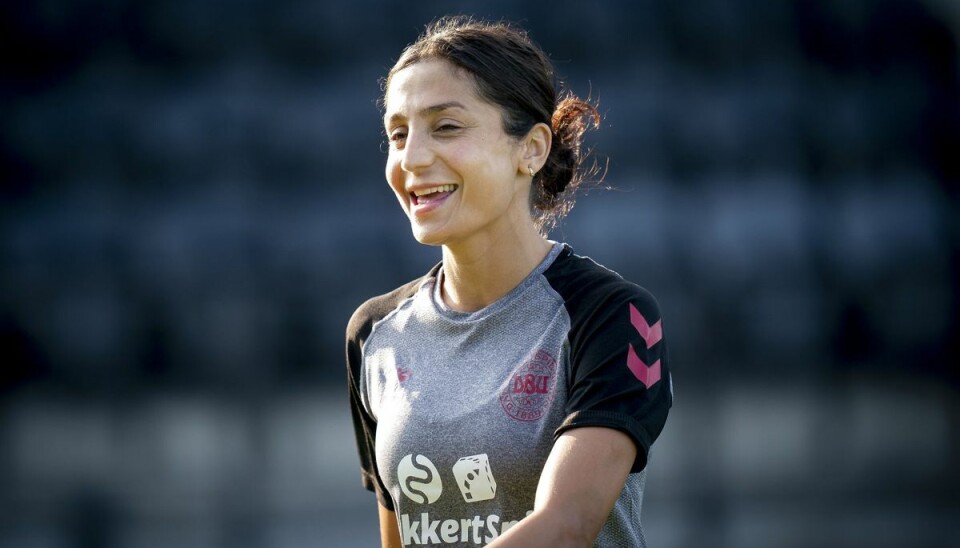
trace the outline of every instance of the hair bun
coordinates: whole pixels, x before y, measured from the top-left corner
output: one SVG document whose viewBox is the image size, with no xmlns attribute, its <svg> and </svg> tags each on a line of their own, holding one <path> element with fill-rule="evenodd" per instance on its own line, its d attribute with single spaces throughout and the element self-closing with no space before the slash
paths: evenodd
<svg viewBox="0 0 960 548">
<path fill-rule="evenodd" d="M 544 228 L 551 228 L 573 207 L 574 201 L 573 193 L 588 179 L 596 175 L 599 170 L 595 164 L 584 170 L 583 164 L 589 154 L 582 151 L 582 137 L 588 129 L 599 126 L 601 118 L 596 106 L 568 92 L 558 103 L 551 118 L 553 141 L 548 159 L 535 180 L 535 191 L 533 203 L 539 221 Z"/>
</svg>

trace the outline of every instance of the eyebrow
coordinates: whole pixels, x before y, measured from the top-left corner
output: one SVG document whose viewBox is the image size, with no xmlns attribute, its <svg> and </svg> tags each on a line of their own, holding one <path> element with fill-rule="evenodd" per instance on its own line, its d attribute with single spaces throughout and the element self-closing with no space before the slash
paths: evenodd
<svg viewBox="0 0 960 548">
<path fill-rule="evenodd" d="M 418 112 L 418 115 L 425 116 L 450 109 L 456 109 L 465 110 L 466 108 L 462 103 L 455 101 L 451 101 L 425 107 Z M 389 125 L 399 119 L 405 118 L 399 113 L 393 113 L 386 121 L 386 125 Z"/>
</svg>

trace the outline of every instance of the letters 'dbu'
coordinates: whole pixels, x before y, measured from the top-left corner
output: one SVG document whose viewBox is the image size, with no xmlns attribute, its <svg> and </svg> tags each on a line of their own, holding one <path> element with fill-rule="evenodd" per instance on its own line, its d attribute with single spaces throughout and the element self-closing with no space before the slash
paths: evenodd
<svg viewBox="0 0 960 548">
<path fill-rule="evenodd" d="M 514 378 L 513 393 L 518 394 L 522 393 L 529 394 L 547 394 L 550 378 L 548 375 L 540 375 L 526 374 L 524 375 L 518 375 Z"/>
</svg>

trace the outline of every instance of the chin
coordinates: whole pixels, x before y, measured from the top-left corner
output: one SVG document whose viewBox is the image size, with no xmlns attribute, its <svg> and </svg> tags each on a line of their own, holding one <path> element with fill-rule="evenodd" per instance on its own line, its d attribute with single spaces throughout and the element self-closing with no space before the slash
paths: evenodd
<svg viewBox="0 0 960 548">
<path fill-rule="evenodd" d="M 440 246 L 444 244 L 446 240 L 440 232 L 430 230 L 414 225 L 412 228 L 413 235 L 417 242 L 424 245 L 435 246 Z"/>
</svg>

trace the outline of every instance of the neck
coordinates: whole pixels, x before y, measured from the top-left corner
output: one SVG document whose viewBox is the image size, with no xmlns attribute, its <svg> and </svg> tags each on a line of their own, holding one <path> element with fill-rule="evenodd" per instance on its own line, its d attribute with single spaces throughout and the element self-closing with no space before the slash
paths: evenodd
<svg viewBox="0 0 960 548">
<path fill-rule="evenodd" d="M 441 292 L 445 304 L 455 310 L 466 312 L 479 310 L 495 302 L 521 283 L 543 260 L 549 252 L 551 244 L 534 229 L 523 234 L 514 234 L 512 238 L 504 238 L 471 246 L 443 246 L 444 277 Z"/>
</svg>

